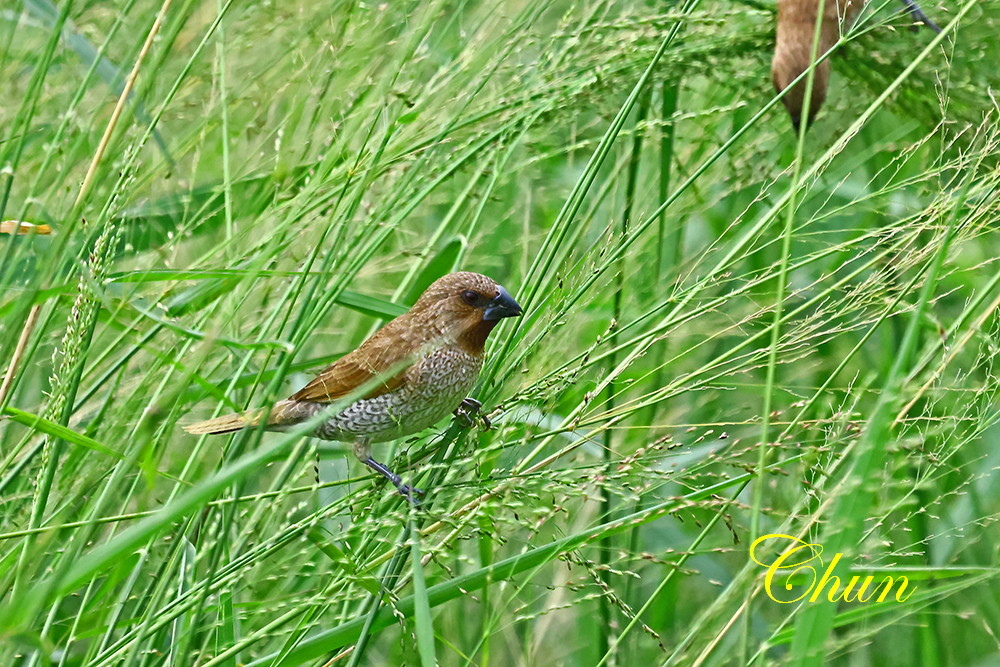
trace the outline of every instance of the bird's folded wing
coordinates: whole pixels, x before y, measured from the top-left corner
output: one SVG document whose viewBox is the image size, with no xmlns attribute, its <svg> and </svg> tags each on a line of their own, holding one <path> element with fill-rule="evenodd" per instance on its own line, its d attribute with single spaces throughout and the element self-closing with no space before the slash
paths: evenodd
<svg viewBox="0 0 1000 667">
<path fill-rule="evenodd" d="M 374 387 L 360 398 L 371 398 L 396 390 L 404 381 L 406 372 L 416 359 L 414 346 L 394 335 L 388 325 L 352 352 L 346 355 L 325 369 L 313 380 L 292 396 L 288 400 L 329 403 L 349 395 L 368 383 L 375 381 Z"/>
</svg>

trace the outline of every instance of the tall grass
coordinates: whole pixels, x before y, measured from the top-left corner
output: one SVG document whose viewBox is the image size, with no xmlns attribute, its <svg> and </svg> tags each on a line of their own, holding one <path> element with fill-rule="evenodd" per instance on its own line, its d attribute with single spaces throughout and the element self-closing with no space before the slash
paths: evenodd
<svg viewBox="0 0 1000 667">
<path fill-rule="evenodd" d="M 925 7 L 947 30 L 910 33 L 892 2 L 872 5 L 836 51 L 830 99 L 809 133 L 795 136 L 767 81 L 775 7 L 757 3 L 250 3 L 133 0 L 123 5 L 26 2 L 0 11 L 0 71 L 6 84 L 0 111 L 0 218 L 50 224 L 53 235 L 0 236 L 0 359 L 8 370 L 0 403 L 0 662 L 29 665 L 563 664 L 571 665 L 803 663 L 984 664 L 1000 659 L 997 573 L 997 348 L 1000 113 L 993 90 L 1000 8 L 995 0 Z M 528 312 L 495 332 L 478 394 L 495 427 L 487 430 L 454 423 L 379 449 L 428 497 L 414 508 L 353 461 L 347 445 L 254 430 L 223 437 L 189 437 L 182 423 L 283 398 L 410 304 L 435 277 L 459 268 L 487 273 L 509 287 Z M 786 533 L 844 554 L 839 573 L 908 575 L 917 592 L 904 602 L 780 604 L 768 598 L 747 547 L 766 533 Z"/>
</svg>

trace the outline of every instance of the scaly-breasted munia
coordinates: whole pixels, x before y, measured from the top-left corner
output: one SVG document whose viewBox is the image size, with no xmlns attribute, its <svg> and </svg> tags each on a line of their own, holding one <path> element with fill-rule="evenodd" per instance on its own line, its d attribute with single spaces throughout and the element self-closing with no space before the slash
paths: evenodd
<svg viewBox="0 0 1000 667">
<path fill-rule="evenodd" d="M 780 93 L 793 81 L 810 67 L 817 18 L 822 10 L 819 43 L 816 52 L 817 59 L 831 49 L 840 38 L 841 28 L 849 29 L 865 4 L 865 0 L 778 0 L 778 4 L 775 53 L 772 62 L 772 79 L 776 92 Z M 810 98 L 807 108 L 807 124 L 812 122 L 825 100 L 828 88 L 830 69 L 829 58 L 816 65 Z M 795 129 L 799 129 L 806 90 L 806 78 L 796 84 L 782 99 Z M 941 29 L 927 17 L 914 0 L 902 0 L 915 22 L 924 25 L 939 33 Z"/>
<path fill-rule="evenodd" d="M 501 319 L 523 314 L 520 306 L 503 287 L 487 276 L 467 271 L 446 275 L 431 284 L 409 311 L 389 322 L 353 351 L 336 361 L 300 390 L 268 410 L 223 416 L 184 427 L 191 434 L 219 434 L 257 426 L 266 418 L 265 430 L 286 430 L 328 409 L 330 404 L 364 391 L 356 399 L 320 423 L 311 434 L 322 439 L 354 443 L 354 452 L 360 461 L 391 481 L 403 495 L 410 496 L 414 490 L 403 484 L 399 476 L 371 457 L 370 444 L 402 438 L 431 426 L 461 407 L 479 409 L 479 402 L 466 396 L 474 388 L 483 365 L 485 341 Z"/>
</svg>

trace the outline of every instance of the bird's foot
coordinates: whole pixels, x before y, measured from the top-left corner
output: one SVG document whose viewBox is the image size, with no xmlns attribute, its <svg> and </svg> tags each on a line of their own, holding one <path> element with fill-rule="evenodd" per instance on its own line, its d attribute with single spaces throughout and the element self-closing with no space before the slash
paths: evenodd
<svg viewBox="0 0 1000 667">
<path fill-rule="evenodd" d="M 926 15 L 915 0 L 902 0 L 907 12 L 916 24 L 921 24 L 927 27 L 936 33 L 941 33 L 941 28 Z M 914 24 L 913 29 L 917 30 L 918 26 Z"/>
<path fill-rule="evenodd" d="M 399 484 L 397 488 L 398 493 L 407 499 L 413 506 L 420 506 L 420 500 L 425 494 L 423 490 L 404 484 Z"/>
<path fill-rule="evenodd" d="M 400 495 L 404 496 L 411 504 L 419 505 L 419 498 L 425 495 L 422 490 L 403 484 L 401 477 L 393 472 L 385 465 L 377 461 L 370 457 L 362 461 L 367 466 L 381 475 L 391 482 L 396 488 Z"/>
<path fill-rule="evenodd" d="M 484 415 L 480 415 L 480 411 L 482 407 L 482 403 L 476 399 L 467 396 L 460 404 L 458 408 L 453 412 L 454 416 L 468 428 L 470 428 L 475 425 L 475 417 L 479 415 L 485 429 L 491 428 L 492 424 L 488 417 Z"/>
</svg>

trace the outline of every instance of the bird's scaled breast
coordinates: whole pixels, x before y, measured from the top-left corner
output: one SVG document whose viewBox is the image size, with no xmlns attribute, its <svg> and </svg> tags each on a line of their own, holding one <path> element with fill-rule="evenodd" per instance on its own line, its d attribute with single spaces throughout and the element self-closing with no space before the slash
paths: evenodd
<svg viewBox="0 0 1000 667">
<path fill-rule="evenodd" d="M 317 428 L 315 435 L 323 439 L 345 441 L 364 438 L 372 442 L 383 442 L 415 433 L 433 425 L 454 411 L 476 384 L 483 360 L 481 355 L 473 355 L 455 347 L 445 347 L 426 355 L 406 372 L 405 380 L 396 390 L 371 398 L 357 401 Z"/>
</svg>

